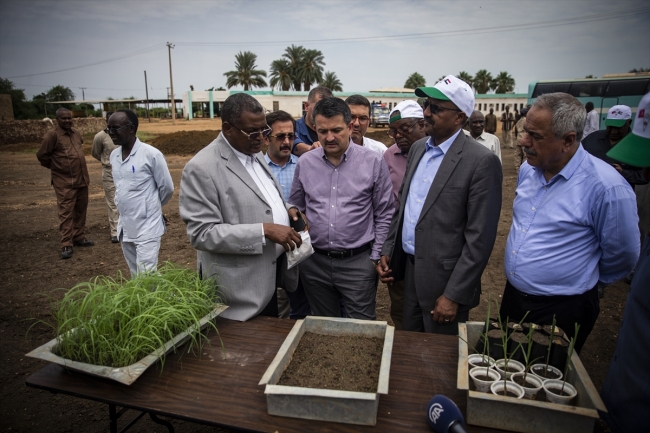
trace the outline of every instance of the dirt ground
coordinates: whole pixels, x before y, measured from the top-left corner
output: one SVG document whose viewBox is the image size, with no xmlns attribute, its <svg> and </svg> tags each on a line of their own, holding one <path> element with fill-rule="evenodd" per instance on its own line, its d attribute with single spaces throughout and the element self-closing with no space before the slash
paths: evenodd
<svg viewBox="0 0 650 433">
<path fill-rule="evenodd" d="M 61 297 L 61 290 L 100 274 L 113 275 L 118 271 L 128 271 L 119 245 L 110 243 L 106 206 L 101 181 L 101 165 L 91 157 L 87 158 L 91 179 L 86 235 L 97 243 L 92 248 L 75 248 L 73 257 L 68 260 L 59 260 L 60 249 L 55 197 L 51 188 L 49 171 L 39 166 L 35 154 L 37 143 L 0 146 L 0 206 L 1 224 L 0 241 L 4 246 L 0 253 L 0 278 L 3 282 L 0 298 L 0 340 L 3 349 L 1 357 L 3 367 L 0 371 L 0 431 L 25 432 L 104 432 L 108 426 L 108 413 L 106 405 L 63 395 L 57 395 L 26 387 L 25 380 L 32 373 L 45 366 L 45 362 L 26 358 L 24 354 L 53 338 L 53 330 L 43 325 L 37 325 L 27 332 L 34 320 L 49 320 L 52 301 Z M 596 326 L 583 349 L 581 357 L 597 389 L 601 388 L 614 348 L 629 287 L 621 282 L 608 288 L 605 298 L 601 300 L 601 313 Z M 503 148 L 504 178 L 504 200 L 496 245 L 483 278 L 483 293 L 481 305 L 471 312 L 471 319 L 480 320 L 484 317 L 488 293 L 498 300 L 506 283 L 503 268 L 504 247 L 511 222 L 511 209 L 516 181 L 512 150 Z M 176 190 L 172 200 L 163 209 L 172 222 L 162 241 L 160 260 L 168 260 L 195 268 L 196 256 L 188 241 L 178 210 L 178 189 L 181 173 L 192 152 L 177 148 L 176 154 L 165 152 Z M 143 122 L 141 130 L 153 137 L 179 131 L 182 126 L 190 126 L 196 131 L 217 131 L 221 126 L 218 121 L 198 120 L 178 126 Z M 386 287 L 382 284 L 377 291 L 377 319 L 391 321 L 388 315 L 389 303 Z M 212 432 L 221 430 L 183 421 L 172 421 L 178 432 Z M 161 427 L 144 417 L 131 432 L 162 431 Z M 193 151 L 205 145 L 215 137 L 216 133 L 200 134 L 197 142 L 187 143 Z M 389 139 L 381 128 L 368 134 L 376 139 Z M 599 422 L 595 431 L 608 431 Z M 165 139 L 158 144 L 163 147 Z"/>
</svg>

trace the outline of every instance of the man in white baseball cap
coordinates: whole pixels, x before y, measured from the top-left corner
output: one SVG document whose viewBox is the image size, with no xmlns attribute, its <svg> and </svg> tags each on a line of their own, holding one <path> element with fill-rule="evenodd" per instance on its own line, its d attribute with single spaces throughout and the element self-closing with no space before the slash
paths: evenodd
<svg viewBox="0 0 650 433">
<path fill-rule="evenodd" d="M 469 310 L 479 304 L 481 288 L 481 276 L 490 256 L 496 236 L 502 200 L 502 168 L 498 157 L 485 147 L 460 131 L 474 108 L 474 93 L 468 85 L 451 74 L 433 87 L 416 88 L 415 95 L 425 98 L 424 128 L 429 138 L 415 142 L 409 150 L 409 163 L 399 195 L 399 206 L 392 219 L 390 231 L 382 249 L 382 257 L 376 269 L 382 280 L 387 283 L 404 279 L 404 330 L 458 335 L 458 322 L 467 321 Z"/>
</svg>

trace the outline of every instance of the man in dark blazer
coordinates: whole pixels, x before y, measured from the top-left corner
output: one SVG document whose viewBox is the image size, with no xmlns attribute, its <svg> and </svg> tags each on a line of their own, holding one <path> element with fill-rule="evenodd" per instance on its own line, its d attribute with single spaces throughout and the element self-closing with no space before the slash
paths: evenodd
<svg viewBox="0 0 650 433">
<path fill-rule="evenodd" d="M 433 87 L 416 89 L 416 95 L 425 99 L 425 131 L 429 137 L 413 144 L 409 153 L 405 177 L 399 195 L 400 205 L 391 222 L 391 226 L 377 270 L 383 282 L 405 279 L 403 330 L 457 335 L 459 323 L 468 319 L 470 309 L 478 305 L 481 291 L 481 276 L 490 256 L 495 241 L 502 200 L 502 168 L 498 157 L 486 148 L 460 131 L 474 108 L 474 93 L 467 84 L 450 74 Z"/>
</svg>

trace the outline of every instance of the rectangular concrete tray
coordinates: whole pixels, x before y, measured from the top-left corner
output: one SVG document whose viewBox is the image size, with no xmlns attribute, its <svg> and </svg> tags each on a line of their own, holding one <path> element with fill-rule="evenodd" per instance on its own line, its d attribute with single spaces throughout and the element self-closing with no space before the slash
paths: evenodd
<svg viewBox="0 0 650 433">
<path fill-rule="evenodd" d="M 562 405 L 546 402 L 543 388 L 540 392 L 544 401 L 538 400 L 517 399 L 470 390 L 470 381 L 468 373 L 468 341 L 471 346 L 476 346 L 484 327 L 484 322 L 468 322 L 464 324 L 459 324 L 459 352 L 457 388 L 468 391 L 466 420 L 468 424 L 526 433 L 589 433 L 593 432 L 595 422 L 599 417 L 597 410 L 607 411 L 600 397 L 577 354 L 574 352 L 571 358 L 572 368 L 568 374 L 568 382 L 576 387 L 578 394 L 573 405 Z"/>
<path fill-rule="evenodd" d="M 368 425 L 375 426 L 380 394 L 388 394 L 389 375 L 394 334 L 394 327 L 387 325 L 387 322 L 309 316 L 303 320 L 298 320 L 260 381 L 258 385 L 266 385 L 265 390 L 268 414 L 288 417 L 319 420 L 351 424 Z M 306 332 L 328 335 L 351 335 L 380 338 L 384 338 L 384 343 L 378 383 L 377 393 L 342 391 L 277 385 L 285 369 L 289 364 L 302 336 Z"/>
<path fill-rule="evenodd" d="M 71 370 L 109 379 L 114 380 L 123 384 L 129 385 L 136 381 L 145 371 L 159 359 L 162 354 L 166 354 L 185 343 L 190 338 L 189 333 L 192 329 L 188 329 L 167 342 L 162 347 L 135 363 L 125 367 L 116 368 L 107 366 L 103 366 L 74 361 L 59 356 L 55 354 L 58 341 L 56 338 L 26 354 L 27 356 L 52 362 L 63 366 Z M 214 310 L 200 320 L 200 326 L 201 330 L 205 329 L 210 321 L 214 319 L 228 307 L 225 305 L 217 305 Z"/>
</svg>

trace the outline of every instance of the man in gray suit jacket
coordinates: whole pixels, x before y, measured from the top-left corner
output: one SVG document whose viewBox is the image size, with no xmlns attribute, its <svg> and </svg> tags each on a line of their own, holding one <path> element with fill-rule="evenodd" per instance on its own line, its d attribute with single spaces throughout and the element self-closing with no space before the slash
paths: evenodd
<svg viewBox="0 0 650 433">
<path fill-rule="evenodd" d="M 215 277 L 229 307 L 221 316 L 235 320 L 245 321 L 257 315 L 278 316 L 276 287 L 282 287 L 291 292 L 296 289 L 298 278 L 297 267 L 287 270 L 285 253 L 301 245 L 301 236 L 289 226 L 290 219 L 299 220 L 298 210 L 285 202 L 278 182 L 272 175 L 261 153 L 262 139 L 272 131 L 266 124 L 264 108 L 249 95 L 241 93 L 228 97 L 222 108 L 222 132 L 216 139 L 192 158 L 183 170 L 179 200 L 181 218 L 187 225 L 187 232 L 192 246 L 198 250 L 197 267 L 203 278 Z"/>
<path fill-rule="evenodd" d="M 415 95 L 425 98 L 425 131 L 430 137 L 414 143 L 410 149 L 405 177 L 399 193 L 399 208 L 393 217 L 388 237 L 382 249 L 382 257 L 377 270 L 383 282 L 405 279 L 403 330 L 457 335 L 459 323 L 468 319 L 470 309 L 479 304 L 481 290 L 480 279 L 494 246 L 502 200 L 502 170 L 499 158 L 483 146 L 461 132 L 461 128 L 474 109 L 474 96 L 471 87 L 450 74 L 432 88 L 418 88 Z"/>
</svg>

